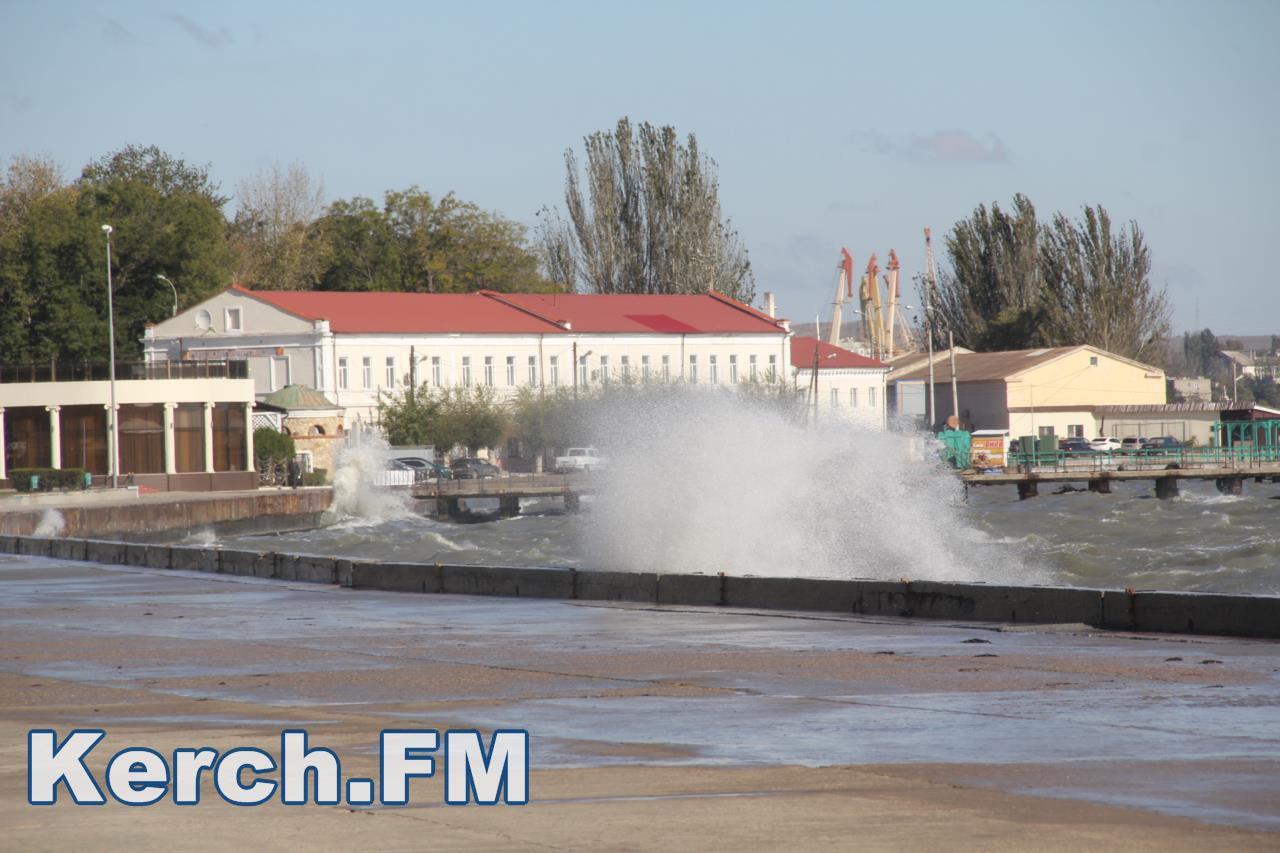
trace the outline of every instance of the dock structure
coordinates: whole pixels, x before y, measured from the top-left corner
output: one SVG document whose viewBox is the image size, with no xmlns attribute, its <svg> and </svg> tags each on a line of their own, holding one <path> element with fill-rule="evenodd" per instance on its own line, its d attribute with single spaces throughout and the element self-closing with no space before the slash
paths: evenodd
<svg viewBox="0 0 1280 853">
<path fill-rule="evenodd" d="M 1036 498 L 1040 484 L 1086 483 L 1089 491 L 1110 494 L 1112 482 L 1132 480 L 1153 480 L 1156 498 L 1165 499 L 1178 497 L 1179 481 L 1187 479 L 1212 480 L 1222 494 L 1241 495 L 1245 481 L 1280 483 L 1280 449 L 1273 446 L 1261 448 L 1181 448 L 1161 452 L 1111 453 L 1066 452 L 1013 454 L 1012 465 L 1005 468 L 961 471 L 960 476 L 966 485 L 1015 485 L 1020 499 Z"/>
<path fill-rule="evenodd" d="M 588 473 L 563 474 L 508 475 L 494 478 L 455 480 L 424 480 L 414 485 L 411 494 L 416 499 L 435 501 L 437 518 L 453 519 L 464 515 L 463 501 L 479 499 L 496 499 L 499 503 L 499 514 L 504 517 L 520 515 L 520 499 L 533 498 L 561 498 L 567 512 L 577 512 L 581 495 L 594 493 L 599 484 L 599 477 Z"/>
</svg>

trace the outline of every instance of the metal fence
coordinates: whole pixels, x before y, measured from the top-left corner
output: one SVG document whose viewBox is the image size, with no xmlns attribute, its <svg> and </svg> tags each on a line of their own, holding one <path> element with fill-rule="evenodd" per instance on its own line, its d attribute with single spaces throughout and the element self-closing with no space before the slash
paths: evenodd
<svg viewBox="0 0 1280 853">
<path fill-rule="evenodd" d="M 1127 452 L 1057 451 L 1018 453 L 1011 454 L 1011 461 L 1019 470 L 1041 472 L 1073 472 L 1153 470 L 1176 468 L 1220 468 L 1243 469 L 1280 465 L 1280 446 L 1237 446 L 1232 447 L 1178 448 L 1143 450 Z"/>
</svg>

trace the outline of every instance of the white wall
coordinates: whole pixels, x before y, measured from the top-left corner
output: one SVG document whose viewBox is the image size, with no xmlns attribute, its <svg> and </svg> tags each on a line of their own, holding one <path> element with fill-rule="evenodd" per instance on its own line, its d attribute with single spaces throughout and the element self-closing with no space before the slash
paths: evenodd
<svg viewBox="0 0 1280 853">
<path fill-rule="evenodd" d="M 819 410 L 823 415 L 831 414 L 865 426 L 880 428 L 885 427 L 887 415 L 885 379 L 889 369 L 849 369 L 823 369 L 819 371 L 818 392 Z M 796 388 L 803 392 L 810 387 L 812 369 L 793 369 L 792 376 Z"/>
</svg>

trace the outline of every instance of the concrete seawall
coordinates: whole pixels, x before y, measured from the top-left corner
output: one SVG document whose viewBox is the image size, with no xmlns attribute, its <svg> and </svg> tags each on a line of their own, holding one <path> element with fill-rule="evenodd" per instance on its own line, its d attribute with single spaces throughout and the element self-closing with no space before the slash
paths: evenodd
<svg viewBox="0 0 1280 853">
<path fill-rule="evenodd" d="M 1077 623 L 1105 629 L 1280 639 L 1280 597 L 1042 587 L 1018 587 L 969 583 L 818 579 L 638 573 L 565 569 L 378 562 L 280 553 L 86 539 L 0 535 L 0 553 L 329 584 L 362 589 L 423 593 L 636 602 L 671 606 L 688 605 L 1023 624 Z"/>
<path fill-rule="evenodd" d="M 62 535 L 70 537 L 117 537 L 136 540 L 163 538 L 168 540 L 210 526 L 233 527 L 239 532 L 272 531 L 318 526 L 321 515 L 332 502 L 332 490 L 328 488 L 308 488 L 293 490 L 268 490 L 225 493 L 210 492 L 179 495 L 171 493 L 108 503 L 42 506 L 0 512 L 0 535 L 31 536 L 52 511 L 60 514 L 63 525 Z"/>
</svg>

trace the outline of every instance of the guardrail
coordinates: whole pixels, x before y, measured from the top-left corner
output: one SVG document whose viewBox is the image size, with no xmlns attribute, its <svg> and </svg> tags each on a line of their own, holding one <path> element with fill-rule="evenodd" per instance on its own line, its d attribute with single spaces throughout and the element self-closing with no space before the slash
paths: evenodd
<svg viewBox="0 0 1280 853">
<path fill-rule="evenodd" d="M 1013 466 L 1023 469 L 1051 469 L 1064 472 L 1087 471 L 1167 469 L 1173 466 L 1180 468 L 1234 468 L 1245 469 L 1280 464 L 1280 446 L 1206 447 L 1137 451 L 1057 451 L 1014 453 L 1010 457 Z"/>
<path fill-rule="evenodd" d="M 132 380 L 219 378 L 240 379 L 248 378 L 248 362 L 242 360 L 220 361 L 165 361 L 148 362 L 116 362 L 116 380 Z M 110 363 L 85 363 L 68 363 L 0 365 L 0 384 L 50 382 L 106 381 L 110 378 Z"/>
</svg>

